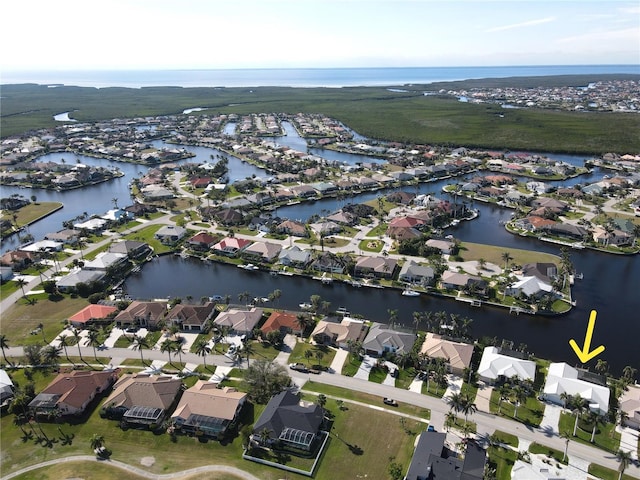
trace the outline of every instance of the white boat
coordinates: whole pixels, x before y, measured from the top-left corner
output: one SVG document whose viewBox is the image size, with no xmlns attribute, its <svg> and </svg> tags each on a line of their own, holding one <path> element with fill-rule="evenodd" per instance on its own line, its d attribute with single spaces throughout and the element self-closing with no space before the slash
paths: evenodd
<svg viewBox="0 0 640 480">
<path fill-rule="evenodd" d="M 405 289 L 402 293 L 403 296 L 410 296 L 415 297 L 420 295 L 420 293 L 414 290 L 410 289 Z"/>
<path fill-rule="evenodd" d="M 300 303 L 299 306 L 302 310 L 311 310 L 313 307 L 313 305 L 309 303 Z"/>
<path fill-rule="evenodd" d="M 259 269 L 259 267 L 254 265 L 255 264 L 247 264 L 245 265 L 237 265 L 237 267 L 248 271 L 254 271 Z"/>
<path fill-rule="evenodd" d="M 344 316 L 350 316 L 350 312 L 344 307 L 341 307 L 336 310 L 337 315 L 338 314 Z"/>
</svg>

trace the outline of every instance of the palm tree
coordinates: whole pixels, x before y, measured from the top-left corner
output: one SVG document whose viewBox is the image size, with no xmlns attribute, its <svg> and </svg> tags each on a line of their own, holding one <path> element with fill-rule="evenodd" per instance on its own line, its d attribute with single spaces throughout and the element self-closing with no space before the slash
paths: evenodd
<svg viewBox="0 0 640 480">
<path fill-rule="evenodd" d="M 619 449 L 615 456 L 617 460 L 620 464 L 618 469 L 619 475 L 618 480 L 621 480 L 622 476 L 624 472 L 631 462 L 631 456 L 630 452 Z"/>
<path fill-rule="evenodd" d="M 423 318 L 422 312 L 414 311 L 412 315 L 413 315 L 413 318 L 414 330 L 417 334 L 419 327 L 419 326 Z"/>
<path fill-rule="evenodd" d="M 244 343 L 243 341 L 242 352 L 246 355 L 247 363 L 247 367 L 249 366 L 250 362 L 250 357 L 251 355 L 255 355 L 255 350 L 254 345 L 253 343 L 249 341 L 245 341 Z"/>
<path fill-rule="evenodd" d="M 607 361 L 600 359 L 598 359 L 596 363 L 595 368 L 596 372 L 601 373 L 599 374 L 604 374 L 608 371 L 609 367 Z"/>
<path fill-rule="evenodd" d="M 504 262 L 504 266 L 505 272 L 509 266 L 509 262 L 514 259 L 513 258 L 509 252 L 502 252 L 502 253 L 501 257 Z"/>
<path fill-rule="evenodd" d="M 274 301 L 275 301 L 276 305 L 279 303 L 279 298 L 281 297 L 282 293 L 283 292 L 279 289 L 275 289 L 270 295 L 269 293 L 269 298 Z"/>
<path fill-rule="evenodd" d="M 147 340 L 146 337 L 142 337 L 134 334 L 134 336 L 132 342 L 132 349 L 135 350 L 139 350 L 142 363 L 145 364 L 142 351 L 145 348 L 149 348 L 149 345 Z"/>
<path fill-rule="evenodd" d="M 518 408 L 521 404 L 525 402 L 527 398 L 527 394 L 526 390 L 522 388 L 522 386 L 517 384 L 512 387 L 511 392 L 511 398 L 514 405 L 514 418 L 517 419 Z"/>
<path fill-rule="evenodd" d="M 306 351 L 305 349 L 304 356 L 307 361 L 307 365 L 309 362 L 309 360 L 312 356 L 313 358 L 313 351 L 309 349 L 307 349 Z"/>
<path fill-rule="evenodd" d="M 567 456 L 568 448 L 570 442 L 571 436 L 567 433 L 569 432 L 562 432 L 559 436 L 565 440 L 565 447 L 562 461 L 564 462 L 566 460 Z"/>
<path fill-rule="evenodd" d="M 101 435 L 96 433 L 91 436 L 90 441 L 90 445 L 92 449 L 94 451 L 104 446 L 104 440 L 105 442 L 104 436 Z"/>
<path fill-rule="evenodd" d="M 450 406 L 450 410 L 452 410 L 458 413 L 463 409 L 464 402 L 464 398 L 462 394 L 454 392 L 446 398 L 446 403 Z"/>
<path fill-rule="evenodd" d="M 247 291 L 245 291 L 237 295 L 240 302 L 244 302 L 245 304 L 249 301 L 248 300 L 252 298 L 252 295 Z"/>
<path fill-rule="evenodd" d="M 13 365 L 7 360 L 5 349 L 9 348 L 8 340 L 6 336 L 7 335 L 2 334 L 1 336 L 0 334 L 0 349 L 2 350 L 2 354 L 5 362 L 8 365 Z"/>
<path fill-rule="evenodd" d="M 75 327 L 72 331 L 72 335 L 75 339 L 79 354 L 80 360 L 84 362 L 82 355 L 80 341 L 82 337 L 81 337 L 80 333 Z"/>
<path fill-rule="evenodd" d="M 270 439 L 271 431 L 266 427 L 264 427 L 259 433 L 259 437 L 261 445 L 267 445 Z"/>
<path fill-rule="evenodd" d="M 510 388 L 508 384 L 504 383 L 497 388 L 497 389 L 499 396 L 499 407 L 498 414 L 502 413 L 501 412 L 501 405 L 503 401 L 508 399 L 510 395 Z"/>
<path fill-rule="evenodd" d="M 169 339 L 165 339 L 167 340 L 164 340 L 160 347 L 160 351 L 163 353 L 167 351 L 169 359 L 169 363 L 171 363 L 171 354 L 174 350 L 175 342 Z"/>
<path fill-rule="evenodd" d="M 21 289 L 22 290 L 23 298 L 26 298 L 26 294 L 24 288 L 25 285 L 28 285 L 28 282 L 23 278 L 19 278 L 15 280 L 15 282 Z"/>
<path fill-rule="evenodd" d="M 578 422 L 580 415 L 588 410 L 588 406 L 587 401 L 580 396 L 580 394 L 576 394 L 572 399 L 571 404 L 573 413 L 575 413 L 576 417 L 574 425 L 573 434 L 574 438 L 576 435 Z"/>
<path fill-rule="evenodd" d="M 397 309 L 388 309 L 389 319 L 390 328 L 393 329 L 398 319 L 398 314 L 399 310 Z"/>
<path fill-rule="evenodd" d="M 59 344 L 64 350 L 67 361 L 73 364 L 70 360 L 68 356 L 68 353 L 67 348 L 69 345 L 69 341 L 68 336 L 60 334 L 58 338 Z"/>
<path fill-rule="evenodd" d="M 61 347 L 55 347 L 51 345 L 48 345 L 42 349 L 42 363 L 45 365 L 50 365 L 54 366 L 58 364 L 58 360 L 61 352 Z"/>
<path fill-rule="evenodd" d="M 100 345 L 99 333 L 96 329 L 90 328 L 87 335 L 88 341 L 88 345 L 92 346 L 94 353 L 94 357 L 96 361 L 98 361 L 97 357 L 96 346 Z"/>
<path fill-rule="evenodd" d="M 196 342 L 195 347 L 195 353 L 198 355 L 203 357 L 204 368 L 205 367 L 206 369 L 206 355 L 210 353 L 212 349 L 208 346 L 208 342 L 203 338 L 201 338 Z"/>
<path fill-rule="evenodd" d="M 316 402 L 322 409 L 324 412 L 324 406 L 326 405 L 327 399 L 326 395 L 322 394 L 319 394 Z"/>
<path fill-rule="evenodd" d="M 456 416 L 453 412 L 449 411 L 445 416 L 445 428 L 447 429 L 447 433 L 450 429 L 450 428 L 454 426 L 456 421 Z"/>
</svg>

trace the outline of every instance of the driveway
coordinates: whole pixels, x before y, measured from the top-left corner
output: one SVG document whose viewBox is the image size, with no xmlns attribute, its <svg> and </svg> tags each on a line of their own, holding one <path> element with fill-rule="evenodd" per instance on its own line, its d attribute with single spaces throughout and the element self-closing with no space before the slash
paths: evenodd
<svg viewBox="0 0 640 480">
<path fill-rule="evenodd" d="M 361 364 L 358 370 L 353 378 L 363 379 L 368 381 L 371 369 L 376 363 L 378 360 L 368 355 L 365 355 Z"/>
</svg>

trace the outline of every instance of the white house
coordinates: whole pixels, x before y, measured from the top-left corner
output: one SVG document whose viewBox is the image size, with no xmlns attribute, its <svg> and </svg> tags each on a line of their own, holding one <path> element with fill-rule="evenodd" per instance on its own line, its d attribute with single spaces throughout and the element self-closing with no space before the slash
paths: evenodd
<svg viewBox="0 0 640 480">
<path fill-rule="evenodd" d="M 573 396 L 578 394 L 589 403 L 589 408 L 593 411 L 603 414 L 607 413 L 609 406 L 609 401 L 610 391 L 608 387 L 596 384 L 579 378 L 581 372 L 565 363 L 552 363 L 549 367 L 543 394 L 544 398 L 550 402 L 562 405 L 563 401 L 560 396 L 565 393 Z"/>
<path fill-rule="evenodd" d="M 640 431 L 640 385 L 636 385 L 634 386 L 630 386 L 626 392 L 622 396 L 620 400 L 620 408 L 627 414 L 627 418 L 624 421 L 624 425 Z"/>
<path fill-rule="evenodd" d="M 535 379 L 536 365 L 533 361 L 521 359 L 502 354 L 498 347 L 489 346 L 484 349 L 478 371 L 480 379 L 491 383 L 500 377 L 510 378 L 515 376 L 521 380 L 529 380 L 533 381 Z"/>
</svg>

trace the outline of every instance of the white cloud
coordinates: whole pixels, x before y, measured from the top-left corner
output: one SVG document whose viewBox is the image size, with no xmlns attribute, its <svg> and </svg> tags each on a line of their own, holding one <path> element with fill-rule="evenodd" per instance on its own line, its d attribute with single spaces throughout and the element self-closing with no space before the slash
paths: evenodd
<svg viewBox="0 0 640 480">
<path fill-rule="evenodd" d="M 548 17 L 539 19 L 522 22 L 501 26 L 491 28 L 485 31 L 489 33 L 508 30 L 517 29 L 524 27 L 528 27 L 552 22 L 556 20 L 556 17 Z"/>
</svg>

